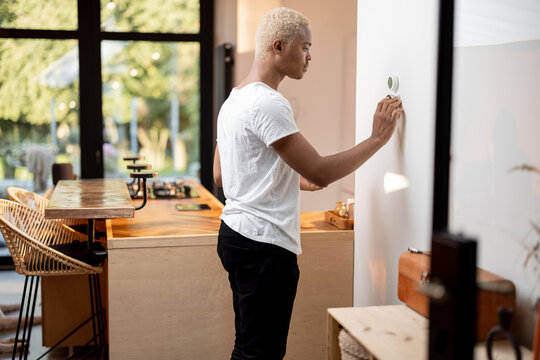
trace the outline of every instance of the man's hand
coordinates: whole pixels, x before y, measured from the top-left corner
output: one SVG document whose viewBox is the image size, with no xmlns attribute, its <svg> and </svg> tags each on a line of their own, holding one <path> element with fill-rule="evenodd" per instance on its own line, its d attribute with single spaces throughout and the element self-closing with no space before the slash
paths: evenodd
<svg viewBox="0 0 540 360">
<path fill-rule="evenodd" d="M 300 179 L 300 190 L 309 191 L 314 191 L 321 190 L 325 187 L 318 186 L 308 181 L 308 180 L 301 176 Z"/>
<path fill-rule="evenodd" d="M 387 143 L 391 137 L 396 127 L 399 118 L 404 112 L 401 106 L 402 102 L 399 97 L 395 96 L 390 99 L 386 97 L 378 103 L 376 111 L 373 117 L 373 125 L 371 138 L 377 141 L 379 141 L 381 146 Z"/>
</svg>

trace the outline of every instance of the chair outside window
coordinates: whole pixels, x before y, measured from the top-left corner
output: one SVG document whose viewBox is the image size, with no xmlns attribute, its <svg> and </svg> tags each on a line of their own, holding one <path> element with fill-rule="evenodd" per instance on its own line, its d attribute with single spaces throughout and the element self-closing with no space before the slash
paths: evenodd
<svg viewBox="0 0 540 360">
<path fill-rule="evenodd" d="M 0 228 L 13 260 L 16 272 L 25 276 L 25 280 L 14 350 L 13 359 L 16 355 L 17 343 L 21 340 L 23 345 L 20 351 L 20 358 L 27 358 L 39 281 L 41 276 L 53 276 L 88 275 L 90 292 L 91 316 L 52 347 L 42 356 L 49 352 L 86 324 L 92 321 L 93 336 L 86 345 L 94 344 L 97 349 L 104 350 L 105 338 L 104 331 L 106 325 L 104 311 L 101 302 L 101 294 L 98 274 L 103 271 L 101 263 L 105 260 L 93 258 L 87 249 L 87 236 L 65 226 L 58 221 L 46 219 L 42 213 L 25 206 L 9 200 L 0 199 Z"/>
</svg>

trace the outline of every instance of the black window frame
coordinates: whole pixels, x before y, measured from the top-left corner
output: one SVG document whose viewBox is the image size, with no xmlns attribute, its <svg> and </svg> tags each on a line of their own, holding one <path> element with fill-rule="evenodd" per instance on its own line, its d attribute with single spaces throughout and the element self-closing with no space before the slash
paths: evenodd
<svg viewBox="0 0 540 360">
<path fill-rule="evenodd" d="M 432 228 L 433 232 L 443 232 L 448 230 L 449 191 L 451 150 L 451 119 L 452 97 L 454 22 L 454 11 L 455 9 L 454 0 L 439 0 L 439 23 L 438 46 L 437 69 L 437 86 L 435 120 L 434 174 Z"/>
</svg>

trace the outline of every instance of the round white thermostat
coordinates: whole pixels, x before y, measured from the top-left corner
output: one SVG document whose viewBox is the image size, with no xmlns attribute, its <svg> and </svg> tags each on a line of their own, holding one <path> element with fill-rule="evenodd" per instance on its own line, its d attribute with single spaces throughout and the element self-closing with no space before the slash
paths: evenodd
<svg viewBox="0 0 540 360">
<path fill-rule="evenodd" d="M 393 75 L 388 77 L 388 88 L 395 92 L 397 91 L 399 84 L 399 80 L 397 76 Z"/>
</svg>

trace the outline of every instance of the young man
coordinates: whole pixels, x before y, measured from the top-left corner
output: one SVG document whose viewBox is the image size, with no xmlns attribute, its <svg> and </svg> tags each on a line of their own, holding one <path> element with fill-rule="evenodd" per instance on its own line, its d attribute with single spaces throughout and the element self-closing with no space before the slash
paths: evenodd
<svg viewBox="0 0 540 360">
<path fill-rule="evenodd" d="M 290 104 L 277 90 L 280 83 L 285 77 L 301 79 L 307 71 L 310 60 L 311 34 L 308 18 L 296 11 L 286 8 L 276 8 L 265 14 L 257 29 L 255 59 L 250 73 L 232 92 L 221 108 L 218 118 L 218 132 L 214 163 L 214 178 L 217 185 L 222 186 L 227 200 L 223 211 L 217 251 L 228 275 L 233 294 L 236 337 L 231 359 L 284 359 L 288 331 L 299 275 L 297 257 L 301 252 L 299 217 L 299 190 L 318 190 L 354 171 L 388 142 L 396 126 L 397 119 L 403 111 L 400 107 L 401 101 L 397 98 L 380 100 L 373 118 L 372 136 L 349 150 L 331 156 L 321 157 L 297 129 Z"/>
</svg>

